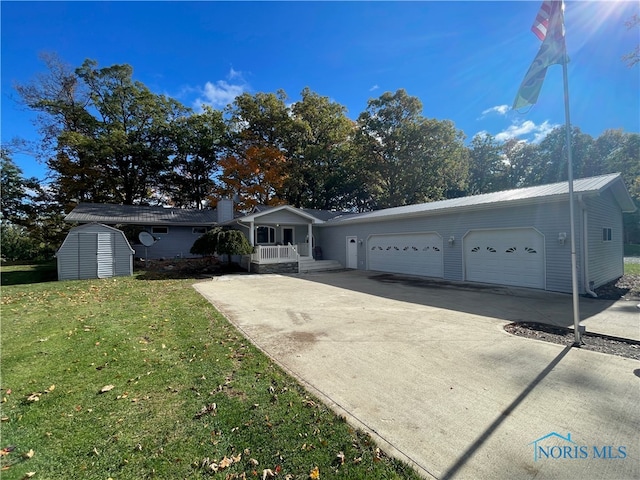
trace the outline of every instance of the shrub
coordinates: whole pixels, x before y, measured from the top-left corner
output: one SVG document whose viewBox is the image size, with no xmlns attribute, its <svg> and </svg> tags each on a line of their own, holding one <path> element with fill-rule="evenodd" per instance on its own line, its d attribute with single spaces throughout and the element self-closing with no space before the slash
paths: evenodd
<svg viewBox="0 0 640 480">
<path fill-rule="evenodd" d="M 216 227 L 200 237 L 196 240 L 190 250 L 190 254 L 207 256 L 208 255 L 243 255 L 251 253 L 253 249 L 244 235 L 240 231 L 227 228 Z"/>
<path fill-rule="evenodd" d="M 190 250 L 190 253 L 195 255 L 210 256 L 215 255 L 218 244 L 218 235 L 222 228 L 216 227 L 199 237 L 194 243 Z"/>
</svg>

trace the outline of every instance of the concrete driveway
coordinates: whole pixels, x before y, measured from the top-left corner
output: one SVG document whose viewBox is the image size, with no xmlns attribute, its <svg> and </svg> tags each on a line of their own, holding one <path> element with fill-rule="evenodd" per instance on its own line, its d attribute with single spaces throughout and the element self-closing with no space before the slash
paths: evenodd
<svg viewBox="0 0 640 480">
<path fill-rule="evenodd" d="M 196 289 L 219 309 L 248 338 L 351 423 L 369 432 L 385 451 L 408 462 L 427 478 L 514 479 L 628 479 L 640 477 L 640 362 L 634 360 L 513 336 L 503 331 L 503 326 L 513 320 L 572 322 L 571 296 L 512 289 L 462 289 L 423 280 L 357 271 L 286 276 L 274 275 L 230 275 L 194 285 Z M 617 320 L 618 335 L 639 330 L 637 310 L 609 302 L 581 299 L 586 325 L 607 324 L 607 315 Z M 607 314 L 608 308 L 620 307 L 620 313 Z"/>
</svg>

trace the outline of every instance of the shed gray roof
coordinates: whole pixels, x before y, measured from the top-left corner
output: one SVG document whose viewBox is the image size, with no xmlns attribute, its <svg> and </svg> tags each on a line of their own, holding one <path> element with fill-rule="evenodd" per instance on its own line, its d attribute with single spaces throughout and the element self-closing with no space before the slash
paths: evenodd
<svg viewBox="0 0 640 480">
<path fill-rule="evenodd" d="M 145 206 L 86 203 L 79 203 L 65 218 L 66 222 L 116 224 L 153 225 L 192 225 L 197 226 L 214 225 L 217 220 L 216 210 L 207 210 L 185 209 Z"/>
<path fill-rule="evenodd" d="M 503 205 L 525 204 L 555 200 L 560 200 L 564 197 L 568 198 L 568 181 L 556 183 L 503 191 L 412 205 L 390 208 L 343 217 L 338 217 L 328 221 L 327 224 L 374 221 L 402 217 L 409 217 L 417 215 L 444 213 L 455 209 L 466 210 L 495 207 Z M 625 186 L 619 173 L 605 175 L 574 180 L 573 189 L 575 194 L 592 195 L 597 195 L 610 188 L 623 212 L 633 212 L 636 208 Z"/>
</svg>

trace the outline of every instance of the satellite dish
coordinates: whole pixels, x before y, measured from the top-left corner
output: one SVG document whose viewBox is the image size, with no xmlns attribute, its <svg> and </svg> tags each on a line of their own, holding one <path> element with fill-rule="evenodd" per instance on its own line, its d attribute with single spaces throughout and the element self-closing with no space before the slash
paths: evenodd
<svg viewBox="0 0 640 480">
<path fill-rule="evenodd" d="M 147 247 L 152 246 L 155 242 L 155 238 L 149 233 L 145 231 L 143 231 L 139 233 L 138 237 L 140 241 L 143 245 Z"/>
</svg>

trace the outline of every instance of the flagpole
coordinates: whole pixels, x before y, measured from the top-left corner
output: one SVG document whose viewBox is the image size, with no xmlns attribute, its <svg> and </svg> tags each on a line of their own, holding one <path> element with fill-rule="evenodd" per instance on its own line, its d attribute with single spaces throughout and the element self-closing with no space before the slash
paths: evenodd
<svg viewBox="0 0 640 480">
<path fill-rule="evenodd" d="M 568 80 L 566 47 L 564 50 L 564 61 L 562 62 L 564 91 L 565 123 L 568 178 L 570 221 L 571 264 L 572 274 L 572 288 L 573 310 L 574 332 L 574 347 L 579 347 L 581 343 L 579 304 L 577 273 L 576 244 L 575 237 L 575 221 L 574 204 L 573 181 L 572 155 L 571 142 L 571 128 L 569 102 L 569 95 Z"/>
</svg>

